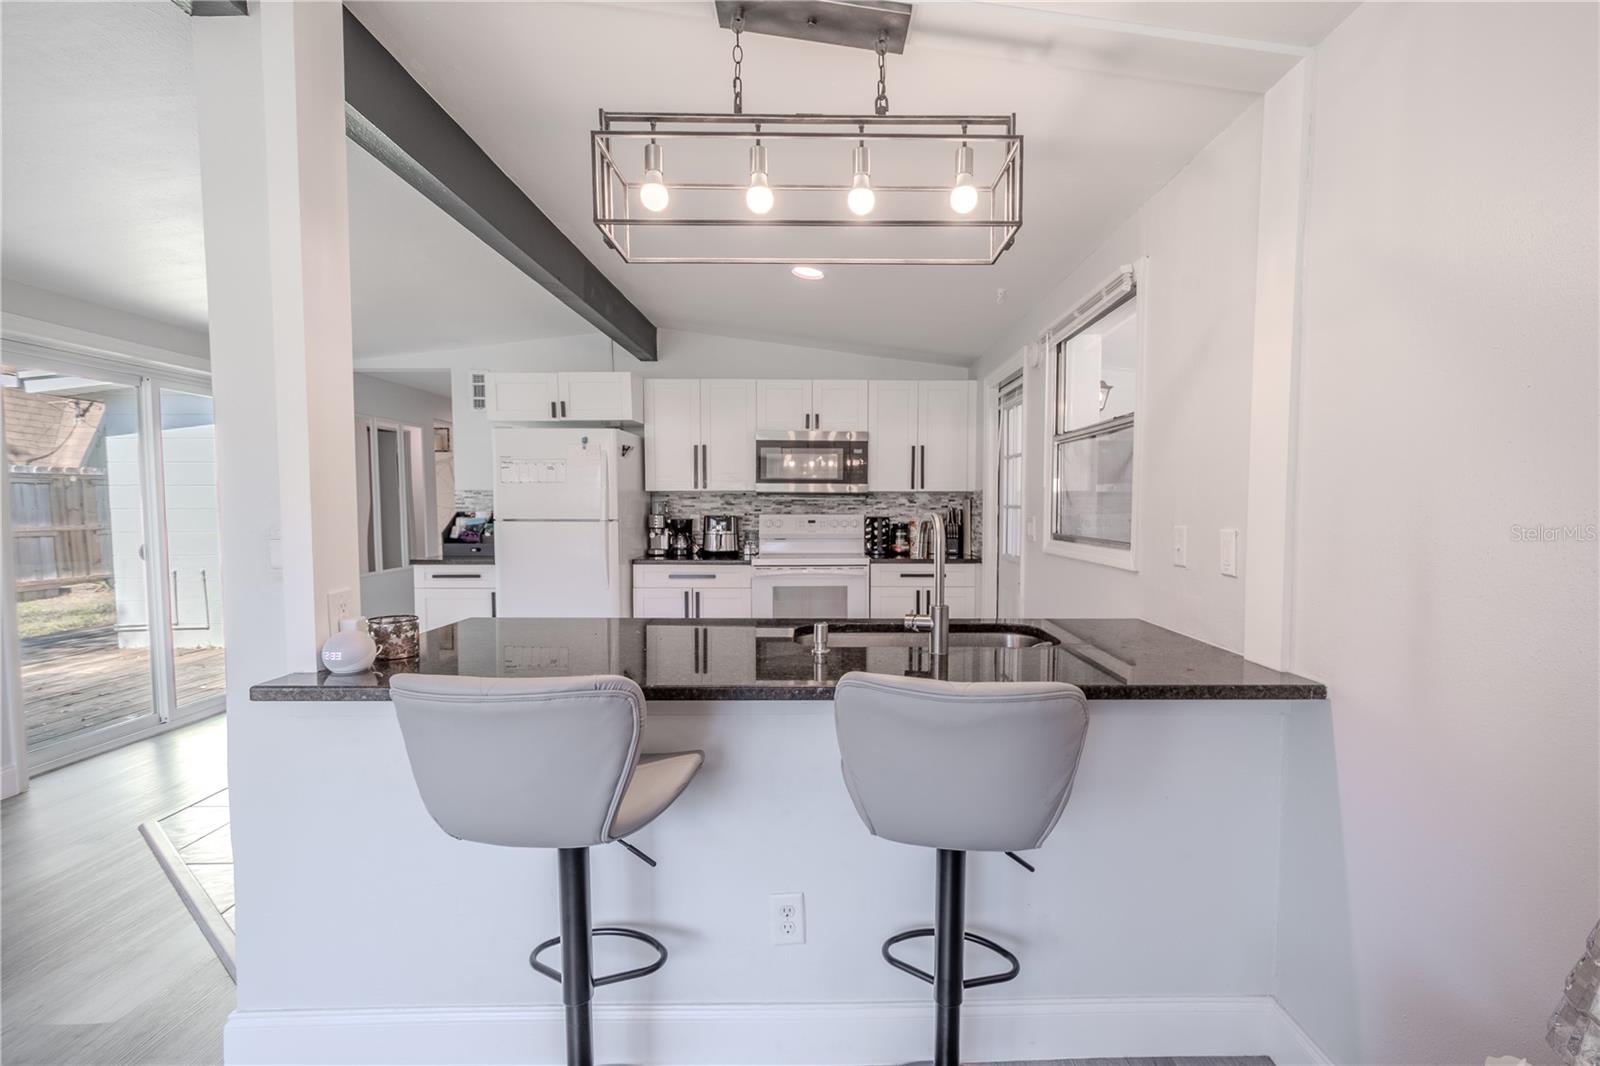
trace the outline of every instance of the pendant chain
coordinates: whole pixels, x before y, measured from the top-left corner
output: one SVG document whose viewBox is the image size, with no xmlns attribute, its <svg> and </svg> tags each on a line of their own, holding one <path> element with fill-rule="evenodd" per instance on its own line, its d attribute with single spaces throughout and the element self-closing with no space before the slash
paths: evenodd
<svg viewBox="0 0 1600 1066">
<path fill-rule="evenodd" d="M 878 70 L 877 93 L 874 106 L 876 114 L 880 116 L 887 115 L 889 107 L 886 85 L 886 55 L 887 33 L 880 33 L 876 47 Z"/>
<path fill-rule="evenodd" d="M 744 22 L 742 12 L 734 16 L 731 24 L 735 39 L 732 51 L 732 56 L 734 67 L 732 83 L 733 97 L 733 114 L 742 114 L 742 94 L 743 88 L 741 71 L 742 67 L 743 52 L 741 40 Z"/>
</svg>

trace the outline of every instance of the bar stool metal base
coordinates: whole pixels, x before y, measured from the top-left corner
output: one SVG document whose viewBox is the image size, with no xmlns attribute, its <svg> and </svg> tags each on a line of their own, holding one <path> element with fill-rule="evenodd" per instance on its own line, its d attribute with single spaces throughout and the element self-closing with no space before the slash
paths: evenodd
<svg viewBox="0 0 1600 1066">
<path fill-rule="evenodd" d="M 965 865 L 966 852 L 940 849 L 937 853 L 938 873 L 935 927 L 910 930 L 890 937 L 882 944 L 882 955 L 890 965 L 933 985 L 936 1008 L 935 1045 L 931 1066 L 959 1066 L 961 1006 L 964 989 L 1007 982 L 1019 975 L 1020 965 L 1016 955 L 988 938 L 964 930 Z M 935 942 L 935 970 L 932 974 L 894 956 L 891 949 L 902 941 L 933 935 Z M 1009 964 L 1007 970 L 968 979 L 964 977 L 964 944 L 974 943 L 997 954 Z"/>
<path fill-rule="evenodd" d="M 538 944 L 528 957 L 531 968 L 561 985 L 565 1012 L 567 1066 L 594 1066 L 591 1007 L 594 988 L 648 976 L 662 968 L 669 953 L 659 940 L 639 930 L 622 927 L 590 927 L 588 848 L 559 848 L 561 935 Z M 615 936 L 643 942 L 655 950 L 658 956 L 647 965 L 596 977 L 592 965 L 592 937 Z M 562 965 L 559 971 L 539 961 L 538 955 L 559 944 L 562 949 Z"/>
</svg>

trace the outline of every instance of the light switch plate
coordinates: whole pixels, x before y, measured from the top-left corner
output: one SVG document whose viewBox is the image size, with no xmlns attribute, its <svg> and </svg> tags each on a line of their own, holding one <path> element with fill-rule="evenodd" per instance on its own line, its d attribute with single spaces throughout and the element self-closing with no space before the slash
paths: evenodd
<svg viewBox="0 0 1600 1066">
<path fill-rule="evenodd" d="M 1238 555 L 1239 533 L 1238 529 L 1221 529 L 1220 534 L 1220 571 L 1221 575 L 1237 577 L 1238 572 Z"/>
<path fill-rule="evenodd" d="M 1187 568 L 1187 527 L 1183 525 L 1175 525 L 1173 531 L 1173 538 L 1172 561 L 1174 566 Z"/>
</svg>

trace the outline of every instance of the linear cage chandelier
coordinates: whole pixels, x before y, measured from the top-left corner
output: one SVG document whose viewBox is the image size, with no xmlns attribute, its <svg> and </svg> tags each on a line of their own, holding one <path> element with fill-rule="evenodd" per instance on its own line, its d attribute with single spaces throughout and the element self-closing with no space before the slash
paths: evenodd
<svg viewBox="0 0 1600 1066">
<path fill-rule="evenodd" d="M 889 115 L 885 55 L 903 51 L 911 5 L 874 0 L 717 0 L 719 18 L 733 33 L 733 105 L 731 113 L 600 112 L 598 127 L 591 131 L 594 223 L 625 262 L 641 264 L 928 265 L 992 265 L 1013 244 L 1022 224 L 1022 139 L 1013 115 Z M 746 30 L 873 49 L 878 61 L 877 95 L 873 114 L 744 114 L 741 36 Z"/>
</svg>

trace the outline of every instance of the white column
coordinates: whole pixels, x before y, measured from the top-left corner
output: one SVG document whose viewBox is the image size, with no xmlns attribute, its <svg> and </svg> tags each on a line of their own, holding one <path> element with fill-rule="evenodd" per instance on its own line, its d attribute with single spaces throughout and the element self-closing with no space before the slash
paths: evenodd
<svg viewBox="0 0 1600 1066">
<path fill-rule="evenodd" d="M 288 671 L 313 670 L 342 596 L 352 614 L 358 603 L 351 329 L 341 13 L 338 3 L 283 2 L 252 5 L 249 17 L 193 19 L 217 450 L 229 704 L 238 707 L 250 685 Z"/>
<path fill-rule="evenodd" d="M 1262 156 L 1249 448 L 1247 520 L 1244 540 L 1245 620 L 1244 658 L 1277 669 L 1284 669 L 1288 659 L 1292 564 L 1289 552 L 1292 534 L 1302 251 L 1310 138 L 1310 80 L 1312 59 L 1306 57 L 1264 96 Z"/>
</svg>

